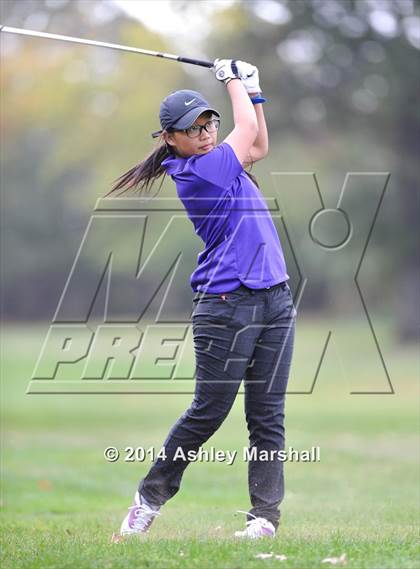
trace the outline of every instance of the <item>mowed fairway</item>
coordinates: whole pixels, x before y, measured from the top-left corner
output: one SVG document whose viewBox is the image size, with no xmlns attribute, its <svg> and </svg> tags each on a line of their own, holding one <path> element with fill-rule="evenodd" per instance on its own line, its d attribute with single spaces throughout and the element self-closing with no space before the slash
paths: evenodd
<svg viewBox="0 0 420 569">
<path fill-rule="evenodd" d="M 235 464 L 198 462 L 187 467 L 181 491 L 162 509 L 149 534 L 120 544 L 109 544 L 112 531 L 117 531 L 140 478 L 147 472 L 151 462 L 124 462 L 124 452 L 119 462 L 107 463 L 102 454 L 110 444 L 121 450 L 129 446 L 160 447 L 170 427 L 191 402 L 190 395 L 25 395 L 26 389 L 48 326 L 15 326 L 4 329 L 2 346 L 2 568 L 181 568 L 214 569 L 270 567 L 306 568 L 331 566 L 320 561 L 346 553 L 348 568 L 419 568 L 417 543 L 418 509 L 418 398 L 416 349 L 395 346 L 385 323 L 378 327 L 383 352 L 396 395 L 349 395 L 351 387 L 339 372 L 341 358 L 334 358 L 334 348 L 323 365 L 313 395 L 288 395 L 286 410 L 287 445 L 299 449 L 321 446 L 320 463 L 285 463 L 286 495 L 282 508 L 282 522 L 275 541 L 239 542 L 232 538 L 233 531 L 244 527 L 245 515 L 235 513 L 237 509 L 248 510 L 247 465 L 242 459 L 242 448 L 247 446 L 247 432 L 243 409 L 243 394 L 238 396 L 230 416 L 204 447 L 239 451 Z M 321 322 L 314 321 L 298 325 L 296 359 L 293 371 L 296 381 L 317 365 L 320 357 L 312 352 Z M 347 378 L 369 373 L 368 355 L 345 358 Z M 341 332 L 347 335 L 348 354 L 358 354 L 359 324 L 348 325 Z M 258 553 L 270 553 L 287 556 L 287 560 L 255 558 Z M 377 378 L 378 388 L 387 389 L 383 376 Z M 380 367 L 374 366 L 374 373 L 380 374 Z"/>
</svg>

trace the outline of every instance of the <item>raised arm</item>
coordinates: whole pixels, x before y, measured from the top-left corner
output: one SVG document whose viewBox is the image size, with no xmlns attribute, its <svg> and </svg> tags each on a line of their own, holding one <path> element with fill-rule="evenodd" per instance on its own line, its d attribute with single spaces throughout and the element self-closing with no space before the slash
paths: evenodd
<svg viewBox="0 0 420 569">
<path fill-rule="evenodd" d="M 227 137 L 224 142 L 230 144 L 239 160 L 244 167 L 265 157 L 268 152 L 268 133 L 262 103 L 253 105 L 250 98 L 261 94 L 258 68 L 242 60 L 216 60 L 214 69 L 217 79 L 225 83 L 231 99 L 235 128 Z"/>
<path fill-rule="evenodd" d="M 268 134 L 267 127 L 264 114 L 263 105 L 262 103 L 258 103 L 253 105 L 257 120 L 258 128 L 258 133 L 253 144 L 250 149 L 248 155 L 245 165 L 255 162 L 262 159 L 267 156 L 269 147 Z"/>
<path fill-rule="evenodd" d="M 250 150 L 248 163 L 251 163 L 259 160 L 265 157 L 268 153 L 268 133 L 264 115 L 263 106 L 261 103 L 254 104 L 254 109 L 256 114 L 258 127 L 258 134 Z M 235 61 L 238 72 L 238 74 L 250 98 L 261 96 L 262 91 L 260 85 L 258 67 L 240 60 Z"/>
<path fill-rule="evenodd" d="M 216 78 L 226 84 L 228 93 L 231 99 L 233 114 L 234 128 L 224 141 L 230 145 L 234 151 L 240 163 L 244 165 L 249 161 L 250 150 L 255 142 L 258 134 L 258 125 L 256 113 L 245 87 L 240 79 L 236 76 L 236 72 L 232 64 L 232 60 L 220 60 L 215 66 Z"/>
<path fill-rule="evenodd" d="M 249 161 L 249 156 L 252 148 L 259 134 L 256 114 L 249 97 L 242 83 L 238 78 L 229 82 L 227 86 L 227 90 L 231 99 L 234 123 L 234 128 L 224 141 L 232 147 L 238 159 L 243 165 Z"/>
</svg>

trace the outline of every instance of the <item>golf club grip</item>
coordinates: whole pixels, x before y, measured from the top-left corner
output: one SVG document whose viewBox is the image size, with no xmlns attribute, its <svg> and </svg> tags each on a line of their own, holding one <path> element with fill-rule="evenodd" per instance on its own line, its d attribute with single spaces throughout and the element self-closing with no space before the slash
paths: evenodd
<svg viewBox="0 0 420 569">
<path fill-rule="evenodd" d="M 208 68 L 212 68 L 213 66 L 213 62 L 195 59 L 179 56 L 178 61 L 185 63 L 197 65 L 202 66 Z"/>
</svg>

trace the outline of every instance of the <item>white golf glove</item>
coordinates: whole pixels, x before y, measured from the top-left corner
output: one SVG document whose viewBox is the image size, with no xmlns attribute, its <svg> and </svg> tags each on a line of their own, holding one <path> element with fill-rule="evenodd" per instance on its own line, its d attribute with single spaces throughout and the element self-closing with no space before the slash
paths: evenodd
<svg viewBox="0 0 420 569">
<path fill-rule="evenodd" d="M 235 62 L 238 70 L 238 74 L 248 93 L 261 93 L 262 90 L 259 84 L 259 72 L 257 67 L 246 62 L 240 60 L 236 60 Z"/>
<path fill-rule="evenodd" d="M 213 66 L 212 71 L 215 73 L 216 79 L 226 84 L 232 79 L 238 78 L 238 72 L 236 66 L 236 61 L 229 59 L 216 59 Z"/>
</svg>

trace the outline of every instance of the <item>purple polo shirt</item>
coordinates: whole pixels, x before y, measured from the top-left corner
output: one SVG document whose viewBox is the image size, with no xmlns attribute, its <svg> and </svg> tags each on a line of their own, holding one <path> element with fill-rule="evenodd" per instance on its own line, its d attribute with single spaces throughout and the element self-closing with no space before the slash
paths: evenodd
<svg viewBox="0 0 420 569">
<path fill-rule="evenodd" d="M 243 284 L 252 289 L 269 287 L 288 279 L 283 252 L 278 235 L 263 195 L 247 175 L 229 143 L 222 143 L 206 154 L 182 158 L 171 155 L 162 162 L 162 166 L 175 182 L 178 196 L 184 206 L 197 234 L 205 244 L 204 250 L 199 253 L 197 267 L 191 275 L 190 282 L 193 291 L 204 291 L 212 293 L 222 293 L 231 291 Z"/>
</svg>

